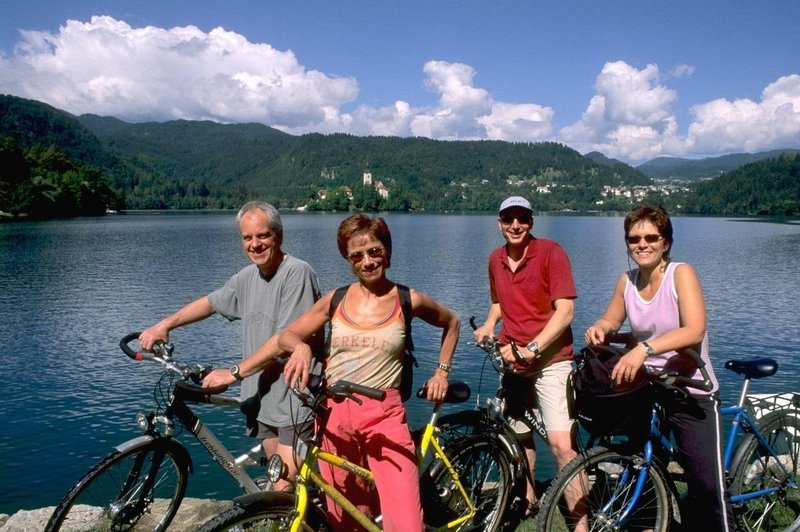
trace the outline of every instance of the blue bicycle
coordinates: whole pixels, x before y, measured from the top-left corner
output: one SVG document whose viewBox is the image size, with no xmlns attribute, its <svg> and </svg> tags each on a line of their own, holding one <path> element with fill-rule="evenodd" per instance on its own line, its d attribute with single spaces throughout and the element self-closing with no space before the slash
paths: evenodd
<svg viewBox="0 0 800 532">
<path fill-rule="evenodd" d="M 634 530 L 666 531 L 674 523 L 681 523 L 679 501 L 682 489 L 679 467 L 669 461 L 673 448 L 671 441 L 661 430 L 664 412 L 658 398 L 660 393 L 677 393 L 683 386 L 703 388 L 703 384 L 666 373 L 647 375 L 657 393 L 650 414 L 649 430 L 643 445 L 606 438 L 598 445 L 579 455 L 558 474 L 543 498 L 538 523 L 538 531 L 576 530 L 607 531 Z M 800 406 L 795 396 L 782 404 L 774 401 L 761 417 L 756 417 L 748 393 L 750 381 L 773 375 L 777 370 L 777 363 L 766 358 L 731 360 L 724 367 L 744 377 L 738 404 L 722 408 L 722 413 L 733 418 L 725 449 L 725 466 L 738 530 L 800 530 L 800 492 L 798 488 L 798 469 L 800 449 Z M 567 508 L 563 496 L 567 489 L 580 491 L 581 501 L 577 507 Z M 705 381 L 709 378 L 697 353 L 688 351 L 703 374 Z"/>
</svg>

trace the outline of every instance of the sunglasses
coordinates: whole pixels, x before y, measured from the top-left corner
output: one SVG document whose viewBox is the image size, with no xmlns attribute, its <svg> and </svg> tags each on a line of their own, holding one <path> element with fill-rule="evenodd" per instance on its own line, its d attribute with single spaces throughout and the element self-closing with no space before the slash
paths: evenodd
<svg viewBox="0 0 800 532">
<path fill-rule="evenodd" d="M 502 224 L 507 225 L 511 225 L 516 218 L 520 225 L 530 225 L 532 221 L 532 218 L 529 214 L 528 216 L 522 215 L 516 215 L 506 214 L 499 217 Z"/>
<path fill-rule="evenodd" d="M 376 246 L 369 249 L 365 251 L 361 251 L 350 253 L 347 258 L 352 265 L 359 264 L 363 260 L 366 255 L 373 259 L 383 258 L 384 254 L 384 248 Z"/>
<path fill-rule="evenodd" d="M 642 239 L 649 244 L 653 244 L 659 242 L 663 237 L 658 234 L 647 234 L 642 236 L 638 236 L 630 235 L 626 237 L 626 240 L 629 245 L 637 245 Z"/>
</svg>

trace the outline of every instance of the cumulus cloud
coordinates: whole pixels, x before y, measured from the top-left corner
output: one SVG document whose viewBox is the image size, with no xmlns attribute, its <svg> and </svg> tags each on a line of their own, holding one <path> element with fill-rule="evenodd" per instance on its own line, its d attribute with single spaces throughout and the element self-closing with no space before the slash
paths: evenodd
<svg viewBox="0 0 800 532">
<path fill-rule="evenodd" d="M 800 146 L 800 75 L 785 76 L 767 86 L 759 102 L 748 99 L 727 100 L 719 99 L 693 106 L 691 110 L 693 119 L 687 127 L 685 135 L 679 135 L 677 120 L 671 109 L 678 93 L 663 84 L 657 65 L 648 65 L 640 70 L 622 61 L 605 64 L 595 83 L 596 93 L 590 101 L 580 121 L 564 128 L 559 133 L 562 141 L 583 152 L 598 150 L 610 156 L 634 162 L 641 162 L 661 155 L 682 156 L 709 156 L 735 152 L 754 152 Z M 672 77 L 686 76 L 694 72 L 691 67 L 681 66 L 671 72 Z"/>
<path fill-rule="evenodd" d="M 663 153 L 676 143 L 677 121 L 670 108 L 677 97 L 677 93 L 661 84 L 658 66 L 651 64 L 640 70 L 622 61 L 605 63 L 595 82 L 596 95 L 592 97 L 580 121 L 562 129 L 560 135 L 563 141 L 581 151 L 600 151 L 611 156 L 631 160 L 640 160 L 654 157 Z"/>
<path fill-rule="evenodd" d="M 672 108 L 679 96 L 667 80 L 691 77 L 695 67 L 680 63 L 663 76 L 655 63 L 639 69 L 623 61 L 607 62 L 595 79 L 595 91 L 579 121 L 553 132 L 555 113 L 552 107 L 531 102 L 506 102 L 495 100 L 489 90 L 476 84 L 477 71 L 468 64 L 431 59 L 422 68 L 425 86 L 439 97 L 434 105 L 419 108 L 401 99 L 383 107 L 360 105 L 346 112 L 344 107 L 358 101 L 359 87 L 356 79 L 331 75 L 305 67 L 291 51 L 277 50 L 268 44 L 250 42 L 242 35 L 219 28 L 205 32 L 193 26 L 166 29 L 151 26 L 136 28 L 110 17 L 98 16 L 87 22 L 68 20 L 57 32 L 24 31 L 11 56 L 0 55 L 0 92 L 40 100 L 75 114 L 91 113 L 114 116 L 130 121 L 184 119 L 229 122 L 260 122 L 293 134 L 345 132 L 359 135 L 422 136 L 439 139 L 488 139 L 514 141 L 558 140 L 582 152 L 597 151 L 634 163 L 662 155 L 699 156 L 796 146 L 800 144 L 800 74 L 787 75 L 766 86 L 759 101 L 720 99 L 693 105 L 691 123 L 680 128 Z"/>
<path fill-rule="evenodd" d="M 329 109 L 336 109 L 358 97 L 358 84 L 354 79 L 334 77 L 303 67 L 292 52 L 277 50 L 266 44 L 250 43 L 241 35 L 218 28 L 206 33 L 193 26 L 164 29 L 155 27 L 133 28 L 126 23 L 106 16 L 97 16 L 88 22 L 68 21 L 56 33 L 25 31 L 11 58 L 0 58 L 0 87 L 3 91 L 43 101 L 76 114 L 93 113 L 135 121 L 154 119 L 207 119 L 228 122 L 258 121 L 279 127 L 296 128 L 318 124 L 329 118 Z"/>
<path fill-rule="evenodd" d="M 291 51 L 280 51 L 267 44 L 249 42 L 244 36 L 219 28 L 205 32 L 193 26 L 166 29 L 154 27 L 134 28 L 123 21 L 99 15 L 86 22 L 69 20 L 55 33 L 24 30 L 11 58 L 0 57 L 0 91 L 39 100 L 76 114 L 91 113 L 114 116 L 131 121 L 179 119 L 210 120 L 225 122 L 259 122 L 296 134 L 311 132 L 346 132 L 364 135 L 420 135 L 445 139 L 471 139 L 538 140 L 551 131 L 552 109 L 529 103 L 517 104 L 494 101 L 485 89 L 474 86 L 475 69 L 465 64 L 430 61 L 423 66 L 427 86 L 441 97 L 434 108 L 416 109 L 402 99 L 389 106 L 379 108 L 360 106 L 351 112 L 343 112 L 341 107 L 357 99 L 359 88 L 356 79 L 332 76 L 305 68 Z"/>
<path fill-rule="evenodd" d="M 800 75 L 794 74 L 780 78 L 763 89 L 760 103 L 749 99 L 739 99 L 732 101 L 719 99 L 692 107 L 694 119 L 688 130 L 687 142 L 692 150 L 702 152 L 719 152 L 742 151 L 750 152 L 791 147 L 800 145 Z"/>
</svg>

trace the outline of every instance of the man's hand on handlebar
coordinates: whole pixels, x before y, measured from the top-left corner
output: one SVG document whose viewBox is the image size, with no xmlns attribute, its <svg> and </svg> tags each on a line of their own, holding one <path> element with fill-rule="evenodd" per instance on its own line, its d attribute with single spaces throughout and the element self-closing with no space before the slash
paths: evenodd
<svg viewBox="0 0 800 532">
<path fill-rule="evenodd" d="M 219 388 L 223 391 L 236 381 L 235 377 L 231 374 L 230 370 L 224 369 L 215 369 L 210 372 L 202 379 L 202 388 Z"/>
<path fill-rule="evenodd" d="M 139 340 L 140 348 L 146 351 L 152 351 L 154 345 L 160 341 L 166 343 L 169 341 L 169 330 L 166 330 L 157 324 L 142 331 L 139 336 Z"/>
</svg>

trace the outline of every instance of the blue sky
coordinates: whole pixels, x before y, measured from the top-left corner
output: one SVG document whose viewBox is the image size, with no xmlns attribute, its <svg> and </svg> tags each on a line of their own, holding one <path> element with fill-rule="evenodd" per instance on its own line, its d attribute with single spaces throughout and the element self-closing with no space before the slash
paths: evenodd
<svg viewBox="0 0 800 532">
<path fill-rule="evenodd" d="M 519 142 L 557 141 L 583 152 L 597 150 L 635 165 L 661 155 L 693 158 L 800 146 L 800 2 L 789 0 L 751 1 L 564 0 L 559 2 L 486 0 L 326 1 L 213 1 L 85 1 L 0 0 L 0 92 L 43 101 L 75 114 L 90 113 L 114 116 L 127 121 L 186 119 L 226 122 L 261 122 L 293 134 L 345 132 L 360 135 L 422 136 L 450 140 L 495 139 Z"/>
</svg>

